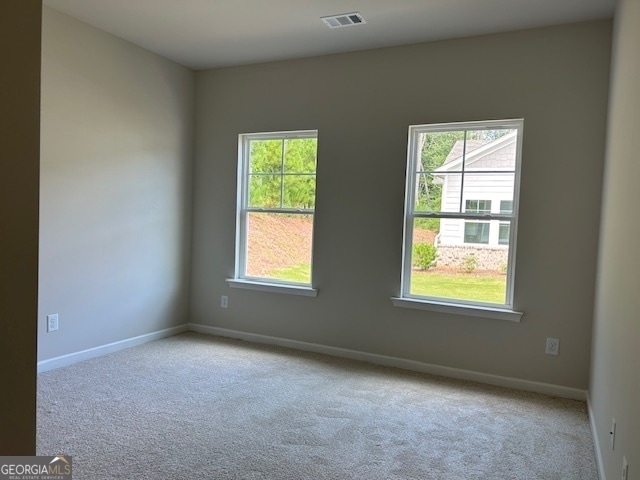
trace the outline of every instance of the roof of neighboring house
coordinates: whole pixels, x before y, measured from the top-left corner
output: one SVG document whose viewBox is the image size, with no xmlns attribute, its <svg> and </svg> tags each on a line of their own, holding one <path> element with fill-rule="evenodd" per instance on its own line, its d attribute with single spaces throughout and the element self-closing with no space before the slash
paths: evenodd
<svg viewBox="0 0 640 480">
<path fill-rule="evenodd" d="M 465 140 L 457 140 L 452 148 L 445 161 L 443 165 L 449 163 L 462 156 L 465 143 Z M 478 148 L 492 141 L 490 140 L 466 140 L 467 150 L 467 155 Z"/>
<path fill-rule="evenodd" d="M 514 131 L 495 140 L 466 140 L 467 150 L 465 157 L 465 165 L 467 166 L 480 159 L 487 158 L 499 151 L 515 144 L 517 137 L 517 131 Z M 456 170 L 460 170 L 463 157 L 464 140 L 457 140 L 442 166 L 434 170 L 434 172 Z M 515 163 L 508 166 L 513 169 Z M 496 168 L 501 168 L 497 165 Z"/>
</svg>

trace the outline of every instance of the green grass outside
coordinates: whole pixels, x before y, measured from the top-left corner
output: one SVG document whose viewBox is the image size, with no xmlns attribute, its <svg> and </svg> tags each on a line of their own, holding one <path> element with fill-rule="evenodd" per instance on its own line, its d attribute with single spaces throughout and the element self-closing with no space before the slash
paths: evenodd
<svg viewBox="0 0 640 480">
<path fill-rule="evenodd" d="M 311 279 L 311 268 L 310 264 L 301 264 L 285 268 L 271 271 L 268 276 L 271 278 L 300 283 L 310 283 Z"/>
<path fill-rule="evenodd" d="M 506 276 L 477 276 L 472 273 L 447 274 L 424 271 L 411 271 L 411 294 L 445 298 L 453 298 L 472 301 L 503 304 L 506 296 Z"/>
<path fill-rule="evenodd" d="M 501 304 L 505 303 L 506 287 L 506 276 L 477 276 L 472 273 L 446 274 L 427 271 L 412 271 L 411 278 L 411 294 L 445 298 L 453 298 L 466 300 Z M 300 283 L 310 283 L 310 264 L 302 264 L 269 272 L 269 277 Z"/>
</svg>

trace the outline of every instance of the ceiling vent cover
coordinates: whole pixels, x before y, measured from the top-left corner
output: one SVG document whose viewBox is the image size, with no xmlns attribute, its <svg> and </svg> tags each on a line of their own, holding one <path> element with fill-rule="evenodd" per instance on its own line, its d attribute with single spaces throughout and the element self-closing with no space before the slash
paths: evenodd
<svg viewBox="0 0 640 480">
<path fill-rule="evenodd" d="M 365 24 L 366 22 L 360 13 L 356 12 L 352 13 L 321 17 L 321 20 L 330 28 L 338 28 L 352 26 L 356 25 Z"/>
</svg>

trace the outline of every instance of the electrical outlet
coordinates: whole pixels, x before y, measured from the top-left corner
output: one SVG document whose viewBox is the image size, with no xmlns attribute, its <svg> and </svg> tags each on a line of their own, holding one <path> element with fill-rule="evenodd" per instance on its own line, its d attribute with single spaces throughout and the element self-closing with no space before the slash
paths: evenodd
<svg viewBox="0 0 640 480">
<path fill-rule="evenodd" d="M 558 355 L 559 353 L 559 346 L 560 340 L 557 338 L 547 338 L 546 343 L 545 353 L 548 355 Z"/>
<path fill-rule="evenodd" d="M 610 431 L 610 440 L 611 448 L 613 451 L 615 446 L 616 426 L 616 422 L 614 418 L 612 418 L 611 426 Z"/>
<path fill-rule="evenodd" d="M 222 296 L 221 297 L 221 308 L 228 308 L 228 296 L 224 295 Z"/>
<path fill-rule="evenodd" d="M 51 315 L 47 315 L 47 332 L 49 333 L 53 332 L 58 331 L 59 323 L 58 318 L 58 314 L 49 314 Z"/>
<path fill-rule="evenodd" d="M 627 458 L 623 456 L 622 473 L 622 480 L 628 480 L 628 464 L 626 459 Z"/>
</svg>

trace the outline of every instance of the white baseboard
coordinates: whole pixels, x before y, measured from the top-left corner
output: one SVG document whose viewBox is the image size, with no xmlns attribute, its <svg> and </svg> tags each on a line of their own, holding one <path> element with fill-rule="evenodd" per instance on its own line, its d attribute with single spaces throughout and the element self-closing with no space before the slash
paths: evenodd
<svg viewBox="0 0 640 480">
<path fill-rule="evenodd" d="M 589 395 L 587 394 L 587 401 L 588 415 L 595 447 L 597 469 L 599 478 L 599 480 L 606 480 L 606 474 L 604 469 L 604 465 L 603 461 L 602 452 L 600 445 L 598 433 L 596 428 L 595 419 Z"/>
<path fill-rule="evenodd" d="M 244 332 L 192 323 L 178 326 L 154 332 L 38 362 L 37 367 L 38 373 L 73 364 L 82 361 L 188 331 L 192 331 L 219 336 L 284 347 L 362 361 L 370 363 L 447 377 L 534 392 L 583 401 L 587 400 L 587 391 L 546 383 L 532 381 L 437 365 L 406 359 L 294 340 Z M 601 458 L 591 411 L 589 410 L 598 455 L 599 471 L 603 480 Z"/>
<path fill-rule="evenodd" d="M 196 332 L 266 344 L 285 347 L 367 362 L 380 365 L 394 367 L 441 376 L 528 391 L 566 398 L 584 401 L 587 399 L 587 391 L 558 385 L 526 380 L 431 364 L 400 358 L 305 342 L 277 337 L 243 332 L 199 324 L 189 323 L 188 330 Z"/>
<path fill-rule="evenodd" d="M 100 346 L 64 355 L 37 362 L 37 371 L 39 373 L 76 363 L 81 361 L 100 356 L 122 350 L 135 346 L 188 331 L 188 324 L 184 324 L 179 326 L 169 328 Z"/>
</svg>

